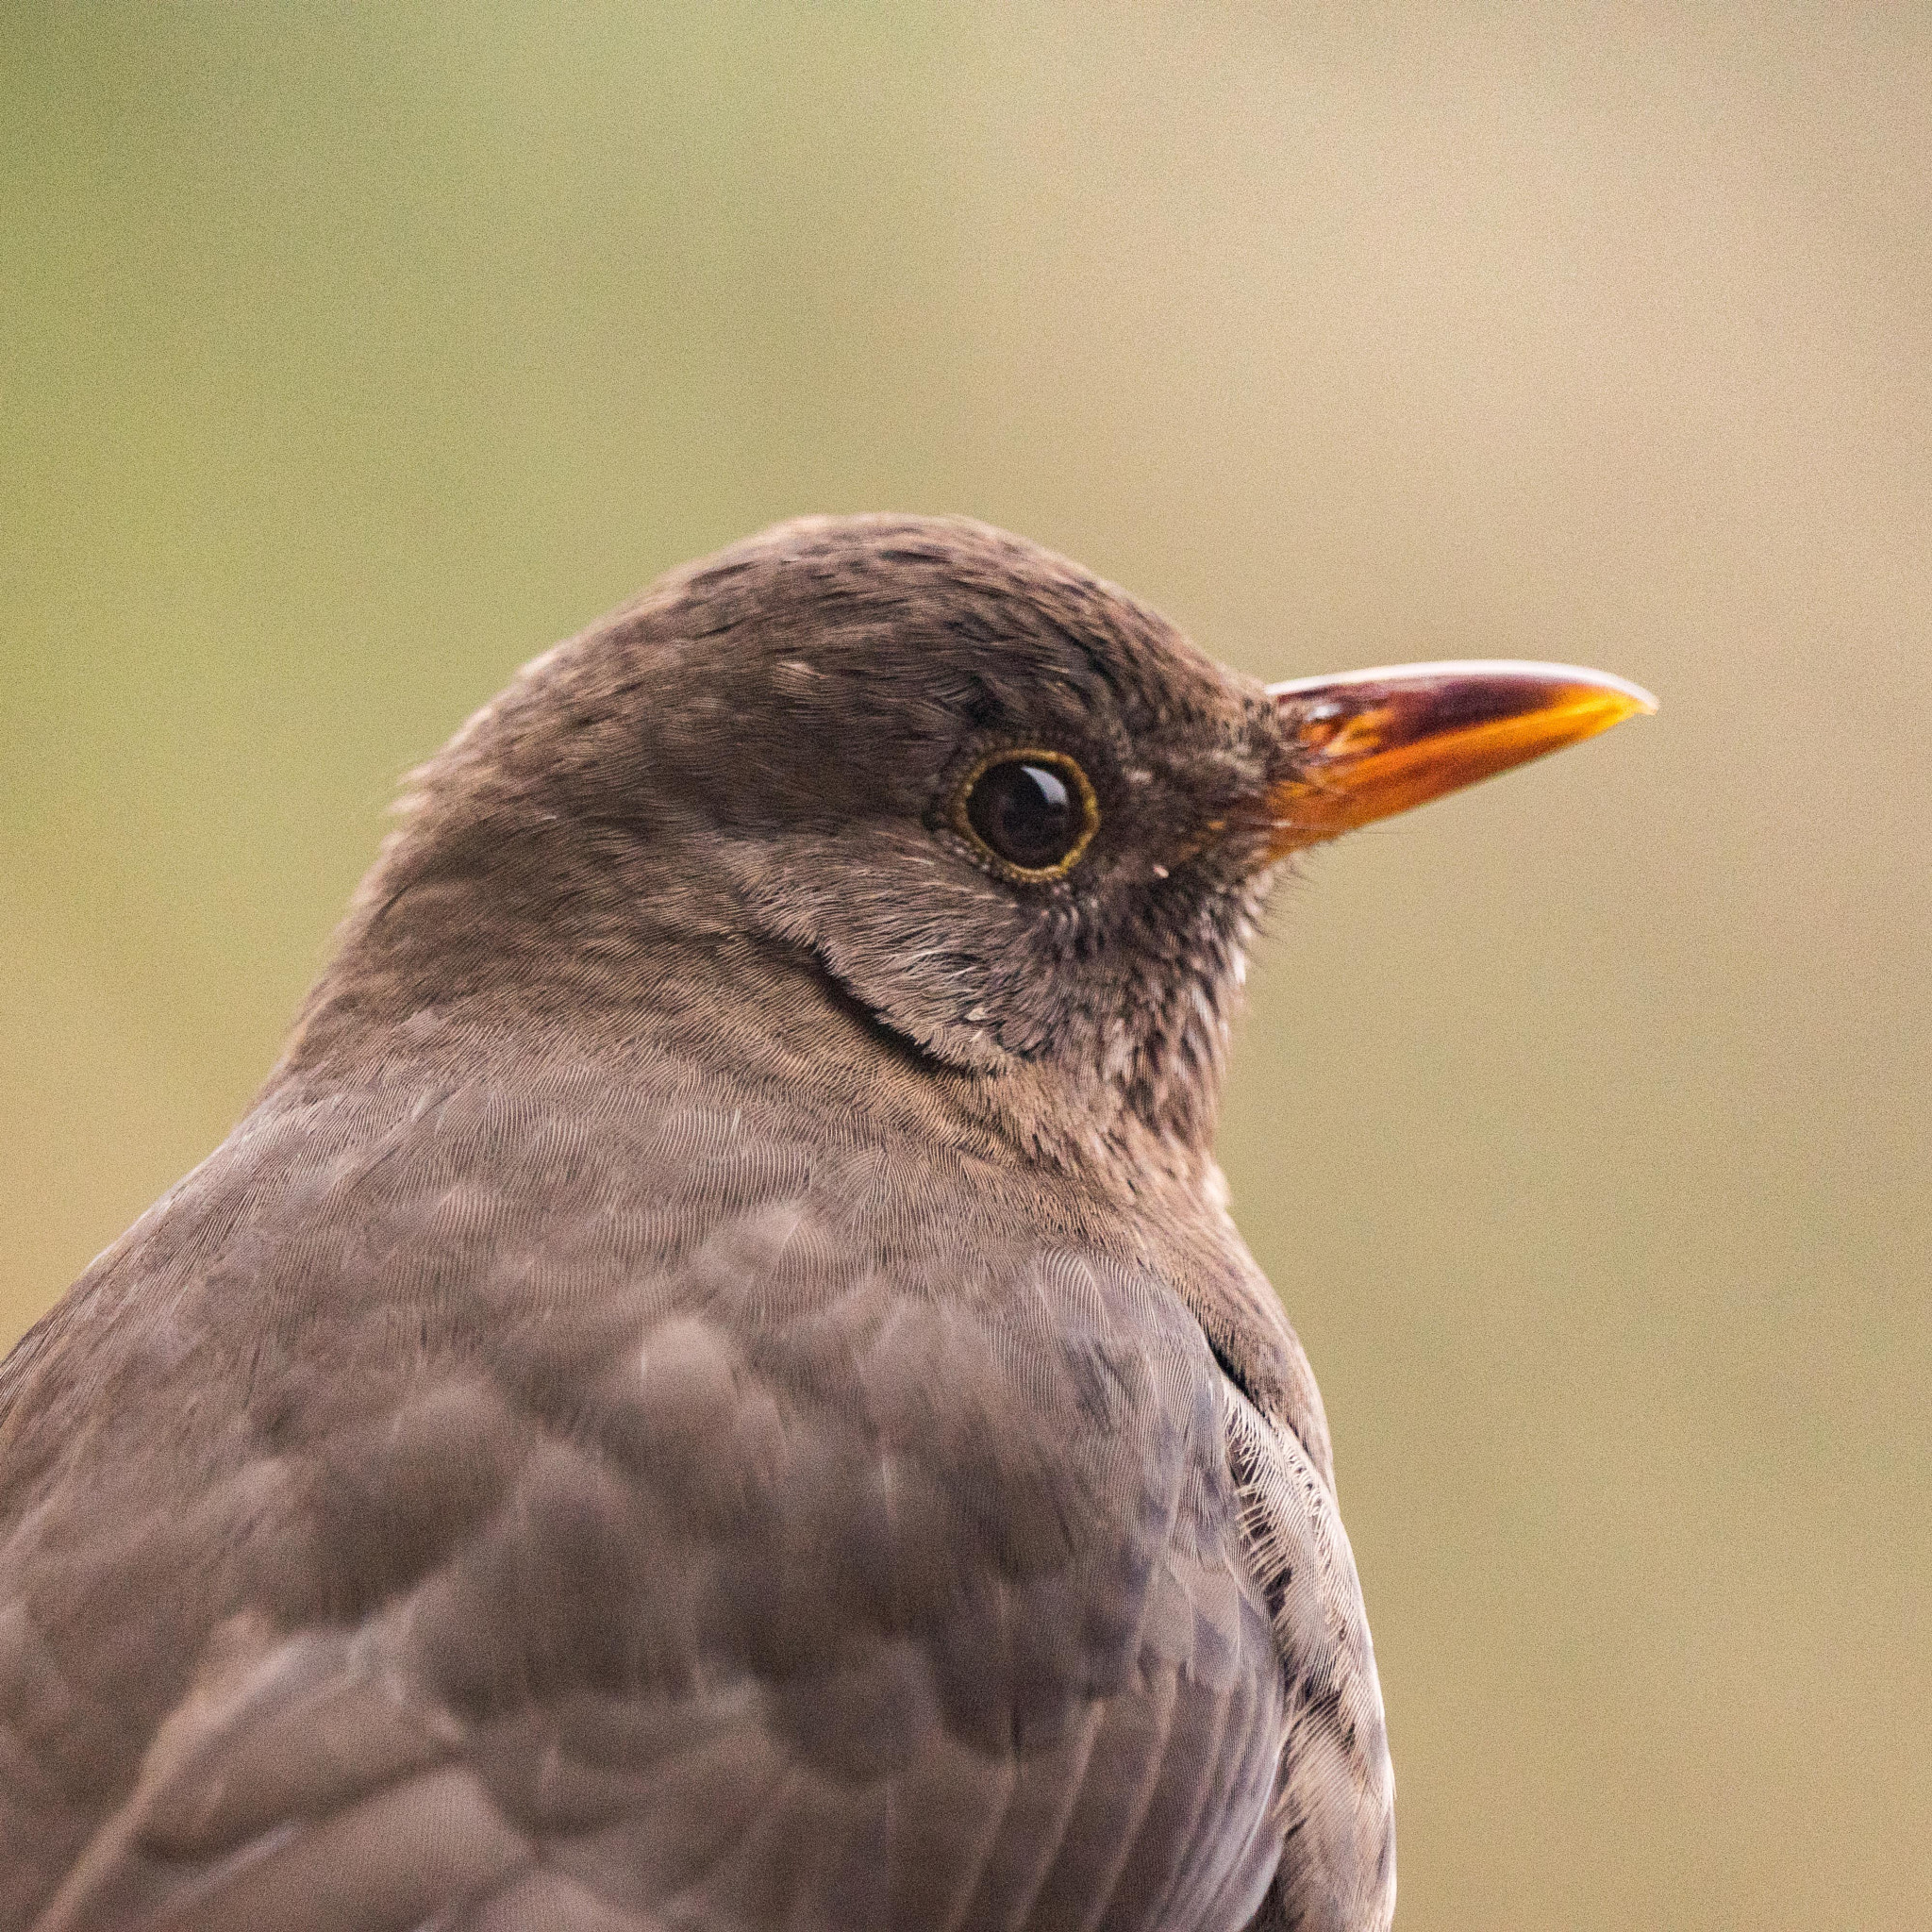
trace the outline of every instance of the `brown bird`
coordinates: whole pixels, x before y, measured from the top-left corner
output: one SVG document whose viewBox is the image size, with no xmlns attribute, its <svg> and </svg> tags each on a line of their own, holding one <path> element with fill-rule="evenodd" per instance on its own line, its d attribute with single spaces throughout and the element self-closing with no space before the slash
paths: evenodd
<svg viewBox="0 0 1932 1932">
<path fill-rule="evenodd" d="M 1599 730 L 1651 701 L 1601 674 L 1518 663 L 1423 666 L 1267 688 L 1214 666 L 1155 613 L 1070 562 L 975 523 L 870 516 L 792 522 L 687 569 L 532 665 L 425 768 L 269 1082 L 228 1140 L 99 1258 L 0 1369 L 0 1926 L 46 1932 L 927 1928 L 1385 1928 L 1394 1907 L 1392 1782 L 1372 1649 L 1309 1364 L 1230 1219 L 1210 1143 L 1243 949 L 1285 854 Z"/>
</svg>

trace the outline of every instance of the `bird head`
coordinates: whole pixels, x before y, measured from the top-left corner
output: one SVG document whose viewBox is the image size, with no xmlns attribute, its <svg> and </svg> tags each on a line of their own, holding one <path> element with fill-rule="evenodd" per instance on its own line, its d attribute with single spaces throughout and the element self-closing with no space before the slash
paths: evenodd
<svg viewBox="0 0 1932 1932">
<path fill-rule="evenodd" d="M 874 516 L 790 522 L 683 570 L 536 663 L 425 769 L 347 934 L 361 1011 L 403 1028 L 480 998 L 552 1032 L 573 1011 L 609 1046 L 630 1014 L 658 1026 L 668 1003 L 758 1061 L 761 1038 L 806 1038 L 830 1060 L 859 1041 L 898 1076 L 1032 1155 L 1074 1164 L 1198 1171 L 1208 1153 L 1246 949 L 1275 870 L 1292 852 L 1586 736 L 1652 703 L 1622 680 L 1557 666 L 1436 664 L 1267 687 L 1216 665 L 1147 607 L 1063 558 L 975 522 Z M 321 1039 L 331 1002 L 326 980 L 302 1032 Z"/>
</svg>

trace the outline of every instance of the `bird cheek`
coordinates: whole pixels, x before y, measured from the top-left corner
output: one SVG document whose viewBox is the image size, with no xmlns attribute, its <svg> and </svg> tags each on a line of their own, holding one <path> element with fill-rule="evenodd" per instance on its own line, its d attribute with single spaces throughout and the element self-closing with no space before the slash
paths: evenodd
<svg viewBox="0 0 1932 1932">
<path fill-rule="evenodd" d="M 791 841 L 778 865 L 767 861 L 746 869 L 739 883 L 741 898 L 757 928 L 808 954 L 858 1018 L 884 1027 L 918 1052 L 963 1071 L 987 1072 L 1007 1065 L 1010 1056 L 992 1015 L 1005 1011 L 984 962 L 997 947 L 1001 935 L 989 931 L 984 885 L 975 877 L 969 886 L 930 874 L 931 891 L 907 890 L 906 880 L 917 876 L 914 854 L 853 848 L 850 841 L 827 838 Z"/>
</svg>

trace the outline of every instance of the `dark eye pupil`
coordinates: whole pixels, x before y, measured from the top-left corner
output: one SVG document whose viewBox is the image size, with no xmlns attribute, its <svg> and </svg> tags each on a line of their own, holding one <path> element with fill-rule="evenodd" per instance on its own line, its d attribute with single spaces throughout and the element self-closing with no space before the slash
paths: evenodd
<svg viewBox="0 0 1932 1932">
<path fill-rule="evenodd" d="M 967 801 L 967 817 L 974 829 L 993 852 L 1012 865 L 1027 870 L 1043 870 L 1058 864 L 1079 841 L 1083 828 L 1081 813 L 1064 777 L 1049 766 L 1016 758 L 994 764 L 980 775 Z"/>
</svg>

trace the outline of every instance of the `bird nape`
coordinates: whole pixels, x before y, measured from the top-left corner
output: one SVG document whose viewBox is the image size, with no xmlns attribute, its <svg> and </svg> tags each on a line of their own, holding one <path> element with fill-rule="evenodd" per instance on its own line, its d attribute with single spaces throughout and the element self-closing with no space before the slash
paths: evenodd
<svg viewBox="0 0 1932 1932">
<path fill-rule="evenodd" d="M 1394 1908 L 1392 1782 L 1373 1653 L 1309 1364 L 1229 1217 L 1210 1145 L 1245 943 L 1282 856 L 1600 729 L 1651 702 L 1614 677 L 1534 663 L 1431 664 L 1267 688 L 1212 664 L 1157 614 L 1068 561 L 975 523 L 884 516 L 792 522 L 683 570 L 530 666 L 424 768 L 269 1080 L 232 1136 L 93 1264 L 0 1372 L 0 1928 L 1384 1928 Z"/>
</svg>

